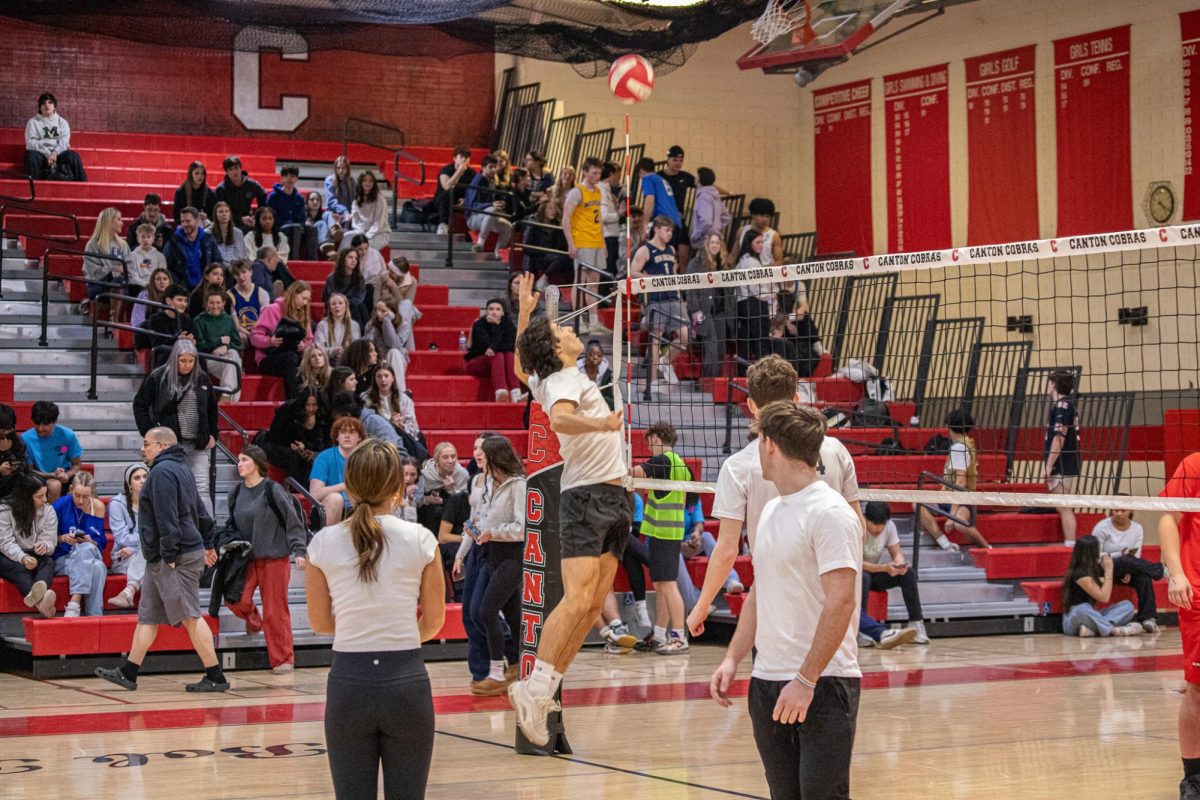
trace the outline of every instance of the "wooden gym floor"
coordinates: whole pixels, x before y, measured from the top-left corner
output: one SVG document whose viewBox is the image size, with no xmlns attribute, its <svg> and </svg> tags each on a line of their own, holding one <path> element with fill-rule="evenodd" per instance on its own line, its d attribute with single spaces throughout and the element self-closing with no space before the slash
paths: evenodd
<svg viewBox="0 0 1200 800">
<path fill-rule="evenodd" d="M 929 647 L 908 646 L 891 652 L 861 651 L 865 677 L 854 760 L 853 795 L 857 800 L 925 798 L 1047 798 L 1174 798 L 1180 777 L 1175 730 L 1182 676 L 1178 631 L 1169 629 L 1153 636 L 1106 640 L 1037 635 L 935 640 Z M 0 674 L 0 798 L 39 800 L 82 798 L 201 800 L 205 798 L 331 798 L 321 719 L 326 669 L 306 669 L 285 677 L 256 672 L 231 673 L 232 691 L 225 696 L 189 696 L 181 690 L 195 675 L 143 676 L 139 690 L 130 694 L 95 679 L 40 681 Z M 513 719 L 505 700 L 472 698 L 463 663 L 432 663 L 438 731 L 428 798 L 486 800 L 766 798 L 767 792 L 752 740 L 744 699 L 727 712 L 707 698 L 707 680 L 723 650 L 698 644 L 687 657 L 613 656 L 591 649 L 581 655 L 567 679 L 566 720 L 574 756 L 549 759 L 513 755 Z"/>
</svg>

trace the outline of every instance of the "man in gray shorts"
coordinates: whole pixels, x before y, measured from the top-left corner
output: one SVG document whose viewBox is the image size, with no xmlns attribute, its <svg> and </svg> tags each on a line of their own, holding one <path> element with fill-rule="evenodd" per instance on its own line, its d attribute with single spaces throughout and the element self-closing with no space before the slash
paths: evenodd
<svg viewBox="0 0 1200 800">
<path fill-rule="evenodd" d="M 147 563 L 138 610 L 138 621 L 127 660 L 117 668 L 96 668 L 96 676 L 129 690 L 136 690 L 139 670 L 147 652 L 154 642 L 160 625 L 184 626 L 206 673 L 200 681 L 186 686 L 188 692 L 223 692 L 230 688 L 217 659 L 211 632 L 203 620 L 199 597 L 200 578 L 205 566 L 215 564 L 216 556 L 213 546 L 213 521 L 200 499 L 195 478 L 187 464 L 187 456 L 171 429 L 159 427 L 147 431 L 143 443 L 143 459 L 151 467 L 141 495 L 139 534 L 142 551 Z"/>
</svg>

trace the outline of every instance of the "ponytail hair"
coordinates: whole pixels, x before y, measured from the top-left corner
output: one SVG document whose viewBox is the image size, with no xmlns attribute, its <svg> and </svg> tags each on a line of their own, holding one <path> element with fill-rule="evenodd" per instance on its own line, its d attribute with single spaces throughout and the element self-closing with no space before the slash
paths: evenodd
<svg viewBox="0 0 1200 800">
<path fill-rule="evenodd" d="M 378 565 L 386 544 L 383 528 L 375 517 L 374 507 L 402 495 L 404 491 L 404 475 L 398 450 L 393 444 L 376 439 L 368 439 L 353 450 L 347 460 L 345 472 L 346 491 L 356 506 L 348 522 L 351 539 L 357 555 L 359 580 L 365 583 L 376 582 Z"/>
</svg>

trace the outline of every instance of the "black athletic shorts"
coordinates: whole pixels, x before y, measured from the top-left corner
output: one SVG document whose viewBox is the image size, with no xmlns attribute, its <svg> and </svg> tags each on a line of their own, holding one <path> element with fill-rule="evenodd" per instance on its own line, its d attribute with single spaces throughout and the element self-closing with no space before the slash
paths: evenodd
<svg viewBox="0 0 1200 800">
<path fill-rule="evenodd" d="M 682 540 L 668 540 L 647 536 L 647 542 L 650 562 L 649 567 L 651 579 L 654 583 L 674 581 L 678 576 Z"/>
<path fill-rule="evenodd" d="M 622 556 L 632 520 L 633 501 L 630 493 L 620 486 L 608 484 L 593 484 L 569 489 L 560 494 L 560 558 L 585 557 L 598 557 L 604 553 L 612 553 L 618 560 Z"/>
</svg>

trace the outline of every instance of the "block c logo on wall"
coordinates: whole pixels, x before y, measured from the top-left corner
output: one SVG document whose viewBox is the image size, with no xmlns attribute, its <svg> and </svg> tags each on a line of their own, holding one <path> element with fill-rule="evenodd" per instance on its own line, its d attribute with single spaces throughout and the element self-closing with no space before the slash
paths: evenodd
<svg viewBox="0 0 1200 800">
<path fill-rule="evenodd" d="M 307 41 L 295 31 L 282 28 L 248 27 L 241 30 L 235 39 L 233 58 L 233 114 L 247 130 L 279 131 L 288 132 L 296 130 L 309 117 L 309 96 L 282 95 L 281 108 L 265 108 L 261 106 L 261 86 L 260 51 L 264 49 L 280 49 L 282 60 L 309 61 Z"/>
</svg>

